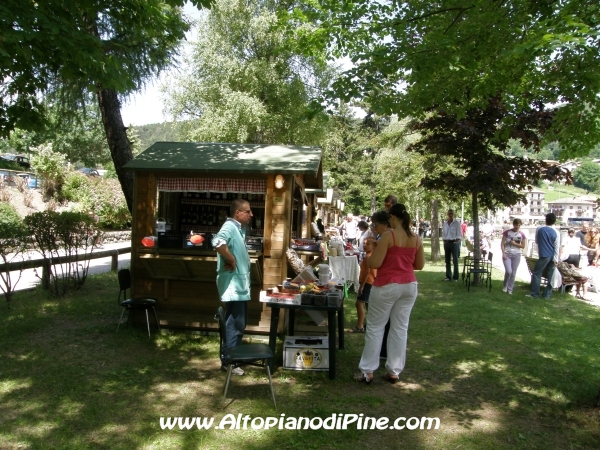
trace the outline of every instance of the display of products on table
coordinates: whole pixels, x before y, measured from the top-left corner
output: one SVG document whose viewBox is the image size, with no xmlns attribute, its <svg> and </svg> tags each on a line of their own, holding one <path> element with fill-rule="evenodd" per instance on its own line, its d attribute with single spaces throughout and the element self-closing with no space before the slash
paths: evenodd
<svg viewBox="0 0 600 450">
<path fill-rule="evenodd" d="M 321 242 L 314 239 L 293 239 L 290 247 L 296 250 L 315 251 L 321 251 Z"/>
<path fill-rule="evenodd" d="M 343 283 L 336 280 L 331 280 L 327 285 L 323 285 L 315 281 L 311 282 L 295 282 L 291 279 L 287 279 L 280 285 L 276 287 L 270 288 L 266 291 L 261 291 L 260 301 L 302 305 L 323 306 L 333 306 L 338 307 L 341 303 L 344 297 L 344 287 Z"/>
</svg>

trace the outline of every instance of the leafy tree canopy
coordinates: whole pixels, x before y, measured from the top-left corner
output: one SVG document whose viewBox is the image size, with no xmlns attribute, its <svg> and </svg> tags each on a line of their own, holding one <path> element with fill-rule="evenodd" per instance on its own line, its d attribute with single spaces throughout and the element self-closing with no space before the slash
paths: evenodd
<svg viewBox="0 0 600 450">
<path fill-rule="evenodd" d="M 331 79 L 330 69 L 316 58 L 299 56 L 294 50 L 292 43 L 293 38 L 277 27 L 276 10 L 288 6 L 277 0 L 217 0 L 200 25 L 199 38 L 189 65 L 190 70 L 166 88 L 169 99 L 169 112 L 176 118 L 190 119 L 187 139 L 197 140 L 251 143 L 317 144 L 323 132 L 323 116 L 311 121 L 307 110 L 310 102 L 325 90 Z"/>
<path fill-rule="evenodd" d="M 563 1 L 511 0 L 504 1 L 474 0 L 466 3 L 462 0 L 409 0 L 402 2 L 373 2 L 369 0 L 317 0 L 295 10 L 293 18 L 298 22 L 319 20 L 322 25 L 320 32 L 306 37 L 307 51 L 329 43 L 333 57 L 350 57 L 354 66 L 337 82 L 334 97 L 367 99 L 377 112 L 422 118 L 431 107 L 442 110 L 460 119 L 472 108 L 486 108 L 489 98 L 499 96 L 507 109 L 519 115 L 536 101 L 546 105 L 557 105 L 553 123 L 543 136 L 546 142 L 559 141 L 564 151 L 562 157 L 586 154 L 600 139 L 600 113 L 597 96 L 600 91 L 600 8 L 597 0 L 567 0 Z M 508 115 L 502 120 L 509 121 L 515 116 Z"/>
<path fill-rule="evenodd" d="M 7 135 L 13 128 L 32 129 L 44 125 L 46 118 L 46 108 L 39 94 L 47 93 L 61 84 L 66 84 L 70 90 L 95 92 L 100 86 L 121 93 L 129 93 L 139 88 L 147 77 L 163 67 L 170 59 L 189 26 L 175 7 L 184 5 L 184 0 L 75 0 L 66 2 L 62 0 L 47 0 L 40 2 L 4 0 L 0 5 L 0 76 L 2 80 L 0 110 L 0 134 Z M 192 0 L 195 5 L 208 5 L 208 0 Z"/>
<path fill-rule="evenodd" d="M 590 161 L 584 161 L 573 173 L 574 185 L 589 191 L 600 193 L 600 167 L 597 163 Z"/>
<path fill-rule="evenodd" d="M 486 108 L 471 108 L 463 118 L 442 112 L 434 114 L 423 121 L 415 121 L 413 128 L 422 134 L 422 138 L 407 149 L 428 157 L 425 163 L 425 176 L 420 184 L 425 188 L 446 192 L 451 199 L 459 199 L 470 193 L 473 197 L 474 214 L 477 214 L 477 205 L 494 210 L 500 206 L 509 206 L 521 201 L 526 202 L 525 190 L 542 179 L 571 181 L 569 173 L 562 172 L 559 168 L 544 162 L 518 156 L 508 157 L 505 154 L 509 139 L 518 139 L 525 148 L 539 146 L 539 135 L 551 122 L 550 115 L 542 106 L 512 118 L 510 127 L 503 126 L 503 120 L 508 113 L 498 98 L 490 99 Z"/>
</svg>

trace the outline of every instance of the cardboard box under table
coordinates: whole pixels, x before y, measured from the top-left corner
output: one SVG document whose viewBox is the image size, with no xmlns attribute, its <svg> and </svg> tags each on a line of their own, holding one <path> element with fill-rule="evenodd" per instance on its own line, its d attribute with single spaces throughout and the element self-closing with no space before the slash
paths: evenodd
<svg viewBox="0 0 600 450">
<path fill-rule="evenodd" d="M 295 314 L 296 310 L 313 310 L 326 312 L 328 317 L 328 328 L 327 345 L 329 353 L 329 379 L 335 379 L 336 373 L 336 331 L 337 335 L 338 345 L 340 350 L 344 350 L 344 314 L 343 301 L 340 301 L 338 305 L 333 306 L 325 305 L 323 306 L 290 304 L 274 302 L 269 302 L 265 304 L 271 308 L 271 314 L 269 338 L 269 345 L 275 353 L 276 347 L 277 331 L 280 309 L 289 309 L 289 330 L 290 336 L 294 336 L 294 330 Z M 271 361 L 271 371 L 274 371 L 274 358 Z"/>
<path fill-rule="evenodd" d="M 329 346 L 328 337 L 324 336 L 289 336 L 285 338 L 284 347 L 283 367 L 286 369 L 298 370 L 329 371 Z"/>
</svg>

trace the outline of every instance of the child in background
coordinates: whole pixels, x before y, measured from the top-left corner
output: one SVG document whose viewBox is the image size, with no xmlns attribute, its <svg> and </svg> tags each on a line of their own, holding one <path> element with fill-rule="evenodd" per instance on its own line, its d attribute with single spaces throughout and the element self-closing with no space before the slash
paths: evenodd
<svg viewBox="0 0 600 450">
<path fill-rule="evenodd" d="M 348 332 L 355 333 L 364 333 L 365 331 L 364 323 L 365 315 L 365 308 L 367 307 L 372 284 L 377 274 L 377 269 L 370 269 L 368 266 L 368 260 L 371 255 L 373 250 L 377 244 L 375 240 L 371 237 L 365 239 L 363 244 L 365 255 L 361 263 L 359 279 L 360 285 L 356 302 L 357 316 L 357 325 Z"/>
</svg>

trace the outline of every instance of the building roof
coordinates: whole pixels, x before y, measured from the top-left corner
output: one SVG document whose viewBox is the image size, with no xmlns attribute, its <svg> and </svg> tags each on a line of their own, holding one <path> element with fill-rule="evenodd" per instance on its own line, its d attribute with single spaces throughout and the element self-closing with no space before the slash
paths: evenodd
<svg viewBox="0 0 600 450">
<path fill-rule="evenodd" d="M 577 197 L 568 197 L 564 198 L 558 199 L 552 201 L 548 201 L 545 203 L 550 204 L 587 204 L 591 206 L 595 204 L 593 200 L 585 198 Z"/>
<path fill-rule="evenodd" d="M 321 162 L 322 150 L 318 147 L 257 144 L 217 143 L 177 142 L 156 142 L 124 166 L 125 169 L 137 171 L 186 172 L 217 174 L 233 173 L 258 174 L 307 174 L 310 181 L 306 186 L 322 188 Z"/>
</svg>

